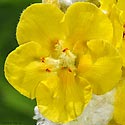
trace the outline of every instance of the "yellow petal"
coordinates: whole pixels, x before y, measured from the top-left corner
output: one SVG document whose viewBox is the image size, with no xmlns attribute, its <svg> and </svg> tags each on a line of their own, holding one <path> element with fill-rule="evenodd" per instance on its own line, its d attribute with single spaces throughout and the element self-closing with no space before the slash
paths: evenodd
<svg viewBox="0 0 125 125">
<path fill-rule="evenodd" d="M 106 15 L 99 9 L 93 4 L 86 2 L 77 2 L 73 4 L 67 9 L 67 11 L 65 15 L 65 22 L 67 27 L 66 34 L 66 45 L 67 43 L 69 47 L 72 48 L 72 47 L 77 41 L 81 41 L 84 42 L 88 40 L 95 39 L 100 39 L 111 40 L 112 38 L 112 25 L 110 21 Z"/>
<path fill-rule="evenodd" d="M 9 54 L 6 60 L 5 65 L 5 75 L 10 84 L 22 94 L 30 98 L 34 98 L 36 93 L 36 88 L 40 81 L 49 75 L 46 71 L 44 73 L 43 69 L 45 69 L 45 66 L 44 68 L 40 59 L 42 56 L 42 51 L 41 47 L 38 43 L 32 42 L 30 42 L 22 45 L 21 45 L 15 50 Z"/>
<path fill-rule="evenodd" d="M 52 50 L 53 44 L 57 42 L 57 40 L 61 39 L 63 36 L 63 28 L 61 21 L 64 15 L 62 11 L 53 5 L 49 4 L 45 4 L 37 3 L 38 4 L 33 4 L 26 9 L 22 14 L 19 22 L 17 28 L 16 36 L 17 36 L 18 43 L 21 44 L 28 42 L 33 41 L 40 43 L 42 47 L 42 50 L 45 51 L 45 56 L 47 56 L 51 53 L 50 51 Z"/>
<path fill-rule="evenodd" d="M 122 12 L 123 11 L 119 10 L 115 5 L 113 6 L 112 7 L 111 12 L 109 16 L 110 19 L 112 23 L 113 27 L 113 40 L 112 41 L 114 46 L 118 48 L 122 46 L 121 45 L 123 40 L 123 22 L 122 15 L 123 17 Z"/>
<path fill-rule="evenodd" d="M 56 72 L 54 76 L 54 74 L 45 81 L 42 81 L 39 85 L 37 91 L 37 98 L 36 96 L 38 106 L 41 113 L 44 116 L 50 120 L 54 122 L 61 123 L 67 122 L 76 119 L 83 111 L 83 110 L 91 98 L 91 87 L 89 83 L 85 80 L 81 78 L 77 77 L 74 76 L 73 72 L 69 72 L 69 71 L 65 69 L 61 69 L 57 75 Z"/>
<path fill-rule="evenodd" d="M 118 0 L 117 4 L 118 8 L 122 10 L 123 12 L 124 22 L 125 24 L 125 0 Z"/>
<path fill-rule="evenodd" d="M 43 0 L 42 3 L 47 3 L 52 4 L 58 7 L 60 7 L 60 4 L 58 0 Z"/>
<path fill-rule="evenodd" d="M 85 2 L 89 2 L 95 4 L 98 8 L 100 5 L 100 1 L 98 0 L 85 0 Z"/>
<path fill-rule="evenodd" d="M 121 125 L 125 125 L 125 79 L 123 79 L 118 86 L 116 90 L 115 100 L 114 107 L 115 105 L 114 110 L 114 119 L 116 122 L 117 123 Z"/>
<path fill-rule="evenodd" d="M 101 9 L 107 11 L 109 14 L 111 10 L 111 9 L 114 3 L 115 5 L 117 2 L 117 0 L 100 0 L 101 5 Z"/>
<path fill-rule="evenodd" d="M 99 7 L 103 10 L 105 10 L 109 13 L 110 13 L 113 5 L 114 4 L 121 10 L 123 11 L 124 21 L 125 23 L 125 5 L 124 7 L 125 3 L 125 0 L 100 0 L 101 4 L 101 7 Z"/>
<path fill-rule="evenodd" d="M 102 94 L 108 91 L 109 91 L 115 87 L 118 82 L 119 81 L 121 76 L 121 72 L 122 62 L 118 52 L 113 47 L 112 45 L 104 41 L 98 40 L 92 40 L 87 43 L 87 45 L 89 50 L 86 54 L 81 57 L 78 67 L 78 71 L 83 78 L 84 78 L 92 84 L 93 88 L 93 92 L 96 94 Z"/>
<path fill-rule="evenodd" d="M 121 53 L 123 61 L 123 65 L 125 68 L 125 39 L 124 39 L 122 44 L 122 48 Z"/>
</svg>

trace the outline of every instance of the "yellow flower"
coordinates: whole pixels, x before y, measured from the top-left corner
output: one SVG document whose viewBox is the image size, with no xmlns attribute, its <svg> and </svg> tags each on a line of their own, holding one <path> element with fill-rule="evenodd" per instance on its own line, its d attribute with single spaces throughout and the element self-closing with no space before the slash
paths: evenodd
<svg viewBox="0 0 125 125">
<path fill-rule="evenodd" d="M 125 35 L 123 40 L 121 52 L 123 60 L 123 67 L 125 67 Z"/>
<path fill-rule="evenodd" d="M 19 47 L 11 53 L 8 56 L 5 63 L 5 75 L 10 84 L 22 94 L 32 99 L 36 98 L 39 109 L 42 114 L 51 121 L 61 123 L 70 121 L 76 119 L 83 111 L 83 110 L 91 98 L 91 86 L 94 93 L 99 94 L 105 93 L 115 87 L 119 80 L 121 76 L 121 69 L 122 63 L 119 54 L 116 50 L 110 43 L 112 36 L 112 25 L 110 21 L 105 14 L 93 4 L 87 3 L 78 2 L 71 5 L 65 14 L 55 6 L 48 4 L 34 4 L 27 8 L 22 14 L 19 23 L 17 27 L 17 38 L 19 45 Z"/>
<path fill-rule="evenodd" d="M 117 0 L 110 0 L 112 1 L 107 2 L 107 0 L 105 1 L 106 0 L 101 0 L 102 4 L 101 9 L 107 10 L 108 11 L 108 15 L 111 21 L 112 21 L 114 32 L 115 36 L 114 34 L 113 42 L 119 50 L 119 51 L 121 54 L 123 62 L 122 74 L 122 78 L 121 78 L 120 82 L 116 88 L 115 102 L 114 105 L 114 115 L 112 120 L 110 124 L 109 122 L 109 125 L 112 123 L 112 125 L 125 125 L 125 119 L 124 121 L 125 115 L 125 109 L 124 111 L 125 107 L 125 9 L 124 4 L 125 6 L 125 0 L 121 0 L 115 1 Z M 121 45 L 119 44 L 120 42 L 121 44 Z M 110 2 L 110 4 L 108 3 Z M 110 9 L 107 9 L 108 8 Z"/>
<path fill-rule="evenodd" d="M 108 14 L 110 20 L 111 20 L 113 27 L 113 40 L 112 40 L 114 45 L 119 49 L 123 60 L 123 65 L 125 68 L 125 53 L 124 55 L 125 51 L 125 5 L 124 7 L 125 3 L 125 0 L 101 0 L 101 6 L 100 8 L 105 12 Z"/>
<path fill-rule="evenodd" d="M 120 48 L 122 46 L 123 38 L 123 22 L 122 18 L 123 14 L 122 16 L 122 11 L 117 7 L 117 3 L 116 0 L 101 0 L 101 5 L 100 7 L 102 11 L 106 14 L 107 14 L 107 15 L 111 21 L 113 26 L 113 36 L 112 43 L 116 48 Z"/>
<path fill-rule="evenodd" d="M 118 0 L 117 5 L 118 8 L 123 11 L 123 12 L 124 24 L 125 22 L 125 5 L 124 7 L 125 3 L 125 0 Z"/>
<path fill-rule="evenodd" d="M 123 65 L 125 68 L 125 5 L 124 7 L 125 3 L 125 0 L 119 0 L 117 4 L 118 8 L 123 11 L 123 41 L 122 46 L 121 53 L 123 60 Z"/>
<path fill-rule="evenodd" d="M 125 107 L 125 69 L 123 69 L 123 76 L 120 82 L 116 88 L 116 91 L 114 101 L 114 110 L 113 117 L 109 124 L 107 125 L 125 125 L 125 109 L 124 111 Z"/>
<path fill-rule="evenodd" d="M 118 3 L 117 2 L 117 0 L 100 0 L 100 2 L 101 6 L 100 6 L 103 11 L 104 9 L 104 12 L 109 13 L 110 13 L 113 5 L 114 4 Z"/>
</svg>

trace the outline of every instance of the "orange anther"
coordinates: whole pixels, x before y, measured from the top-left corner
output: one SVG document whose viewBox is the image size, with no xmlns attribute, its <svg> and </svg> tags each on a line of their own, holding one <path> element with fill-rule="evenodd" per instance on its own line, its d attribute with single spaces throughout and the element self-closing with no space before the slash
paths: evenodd
<svg viewBox="0 0 125 125">
<path fill-rule="evenodd" d="M 45 61 L 45 58 L 43 57 L 42 56 L 41 60 L 44 64 Z"/>
<path fill-rule="evenodd" d="M 58 44 L 59 42 L 59 40 L 55 40 L 55 44 Z"/>
<path fill-rule="evenodd" d="M 69 67 L 68 70 L 69 72 L 73 72 L 72 71 Z"/>
<path fill-rule="evenodd" d="M 62 51 L 65 52 L 69 49 L 67 48 L 66 48 Z"/>
<path fill-rule="evenodd" d="M 47 72 L 51 72 L 51 70 L 47 68 L 46 70 Z"/>
<path fill-rule="evenodd" d="M 123 38 L 125 38 L 125 32 L 123 32 Z"/>
<path fill-rule="evenodd" d="M 123 28 L 125 28 L 125 24 L 124 23 Z"/>
</svg>

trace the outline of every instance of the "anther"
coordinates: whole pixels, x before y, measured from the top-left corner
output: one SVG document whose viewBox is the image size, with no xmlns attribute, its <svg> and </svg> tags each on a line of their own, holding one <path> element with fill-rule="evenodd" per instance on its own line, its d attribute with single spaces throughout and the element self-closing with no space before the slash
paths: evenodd
<svg viewBox="0 0 125 125">
<path fill-rule="evenodd" d="M 125 38 L 125 32 L 123 32 L 123 38 Z"/>
<path fill-rule="evenodd" d="M 65 69 L 67 67 L 61 67 L 61 69 Z"/>
<path fill-rule="evenodd" d="M 44 64 L 45 62 L 45 58 L 43 57 L 42 56 L 41 60 Z"/>
<path fill-rule="evenodd" d="M 69 67 L 68 70 L 69 72 L 73 72 L 72 71 Z"/>
<path fill-rule="evenodd" d="M 64 51 L 62 52 L 66 52 L 68 49 L 68 48 L 66 48 L 62 50 Z"/>
<path fill-rule="evenodd" d="M 124 23 L 123 28 L 125 28 L 125 24 Z"/>
<path fill-rule="evenodd" d="M 55 40 L 55 44 L 58 44 L 59 42 L 59 40 Z"/>
<path fill-rule="evenodd" d="M 46 70 L 47 72 L 51 72 L 51 70 L 47 68 Z"/>
</svg>

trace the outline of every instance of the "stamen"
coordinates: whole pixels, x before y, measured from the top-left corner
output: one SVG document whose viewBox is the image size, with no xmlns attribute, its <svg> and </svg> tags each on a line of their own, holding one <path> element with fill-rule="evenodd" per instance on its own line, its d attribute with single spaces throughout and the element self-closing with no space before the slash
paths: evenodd
<svg viewBox="0 0 125 125">
<path fill-rule="evenodd" d="M 68 49 L 68 48 L 66 48 L 62 50 L 64 51 L 62 52 L 66 52 Z"/>
<path fill-rule="evenodd" d="M 56 53 L 60 53 L 62 49 L 61 41 L 57 40 L 56 40 L 54 44 L 55 46 L 55 50 L 58 52 Z"/>
<path fill-rule="evenodd" d="M 51 70 L 47 68 L 46 70 L 47 72 L 51 72 Z"/>
<path fill-rule="evenodd" d="M 57 43 L 55 45 L 55 49 L 58 54 L 59 55 L 55 57 L 57 58 L 53 58 L 53 56 L 48 57 L 44 58 L 46 57 L 41 57 L 40 59 L 42 63 L 43 67 L 43 70 L 47 72 L 55 72 L 59 69 L 65 69 L 69 72 L 74 72 L 76 68 L 75 66 L 75 62 L 76 56 L 67 48 L 62 48 L 61 41 L 56 40 L 53 42 Z"/>
</svg>

